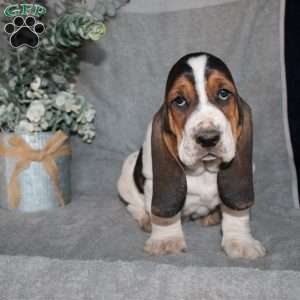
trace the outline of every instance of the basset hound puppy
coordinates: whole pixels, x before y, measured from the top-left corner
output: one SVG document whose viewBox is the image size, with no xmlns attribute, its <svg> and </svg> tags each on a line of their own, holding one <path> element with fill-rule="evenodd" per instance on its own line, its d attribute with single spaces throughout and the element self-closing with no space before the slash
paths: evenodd
<svg viewBox="0 0 300 300">
<path fill-rule="evenodd" d="M 222 60 L 208 53 L 193 53 L 182 57 L 171 69 L 168 76 L 164 102 L 148 127 L 144 143 L 140 151 L 133 153 L 125 160 L 118 183 L 119 196 L 127 203 L 127 209 L 143 230 L 151 232 L 150 238 L 146 242 L 144 250 L 152 254 L 161 254 L 176 253 L 187 250 L 182 227 L 182 219 L 200 219 L 205 226 L 221 223 L 222 233 L 222 247 L 228 256 L 252 259 L 265 255 L 266 251 L 260 242 L 253 238 L 249 224 L 249 209 L 254 201 L 252 170 L 252 123 L 250 107 L 239 95 L 230 71 Z"/>
</svg>

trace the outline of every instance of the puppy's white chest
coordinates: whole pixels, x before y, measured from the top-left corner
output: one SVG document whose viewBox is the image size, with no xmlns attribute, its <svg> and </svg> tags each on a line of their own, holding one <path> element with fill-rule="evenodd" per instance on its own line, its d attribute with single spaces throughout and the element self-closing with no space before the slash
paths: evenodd
<svg viewBox="0 0 300 300">
<path fill-rule="evenodd" d="M 200 216 L 205 216 L 220 203 L 217 184 L 217 173 L 207 172 L 209 171 L 203 171 L 203 173 L 196 175 L 186 175 L 187 183 L 187 192 L 186 201 L 184 206 L 183 213 L 186 216 L 193 214 L 196 214 Z"/>
</svg>

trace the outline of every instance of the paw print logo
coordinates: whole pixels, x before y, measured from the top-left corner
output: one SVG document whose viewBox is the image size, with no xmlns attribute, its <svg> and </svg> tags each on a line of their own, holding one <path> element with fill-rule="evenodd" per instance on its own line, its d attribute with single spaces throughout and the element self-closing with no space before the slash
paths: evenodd
<svg viewBox="0 0 300 300">
<path fill-rule="evenodd" d="M 5 32 L 10 35 L 10 43 L 13 48 L 17 48 L 23 46 L 27 46 L 33 48 L 37 47 L 39 43 L 39 36 L 45 31 L 45 27 L 43 23 L 37 22 L 33 16 L 28 16 L 24 19 L 21 15 L 14 18 L 12 23 L 7 23 L 4 28 Z"/>
</svg>

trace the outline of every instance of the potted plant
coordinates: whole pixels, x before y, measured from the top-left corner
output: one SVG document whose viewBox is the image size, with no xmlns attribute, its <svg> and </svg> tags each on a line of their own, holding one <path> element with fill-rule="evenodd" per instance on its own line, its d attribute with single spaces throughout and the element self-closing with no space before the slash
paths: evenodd
<svg viewBox="0 0 300 300">
<path fill-rule="evenodd" d="M 46 31 L 40 38 L 39 46 L 33 49 L 29 47 L 10 48 L 5 50 L 1 50 L 0 57 L 0 126 L 1 130 L 0 139 L 0 198 L 1 206 L 24 211 L 36 211 L 58 206 L 63 206 L 70 201 L 70 161 L 71 149 L 68 140 L 68 135 L 77 134 L 85 143 L 91 143 L 95 136 L 95 109 L 83 96 L 78 94 L 75 89 L 76 77 L 79 71 L 79 57 L 76 50 L 87 41 L 97 41 L 105 34 L 105 26 L 102 22 L 103 18 L 97 18 L 85 9 L 79 8 L 65 13 L 48 23 Z"/>
</svg>

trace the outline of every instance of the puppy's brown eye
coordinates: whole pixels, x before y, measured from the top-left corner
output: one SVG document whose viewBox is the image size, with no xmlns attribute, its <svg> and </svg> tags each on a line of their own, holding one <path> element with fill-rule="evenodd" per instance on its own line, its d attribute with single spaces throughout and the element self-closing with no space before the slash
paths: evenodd
<svg viewBox="0 0 300 300">
<path fill-rule="evenodd" d="M 180 96 L 179 96 L 175 98 L 172 102 L 175 106 L 182 109 L 187 107 L 188 106 L 188 102 L 187 101 L 184 97 Z"/>
<path fill-rule="evenodd" d="M 228 100 L 231 94 L 231 92 L 229 92 L 229 91 L 225 89 L 222 89 L 218 91 L 217 96 L 219 100 L 226 101 Z"/>
</svg>

